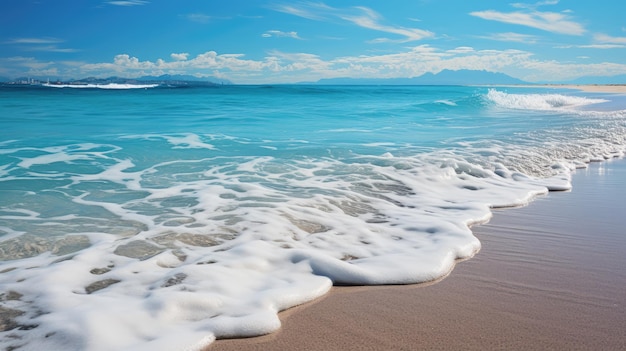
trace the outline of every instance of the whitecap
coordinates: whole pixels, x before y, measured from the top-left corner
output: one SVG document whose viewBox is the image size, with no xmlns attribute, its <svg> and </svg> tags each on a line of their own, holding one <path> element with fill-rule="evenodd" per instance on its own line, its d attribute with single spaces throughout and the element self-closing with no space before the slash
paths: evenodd
<svg viewBox="0 0 626 351">
<path fill-rule="evenodd" d="M 529 110 L 552 110 L 556 111 L 561 110 L 569 110 L 589 105 L 609 102 L 609 100 L 556 94 L 511 94 L 492 89 L 489 90 L 485 97 L 489 101 L 501 107 L 512 109 Z"/>
</svg>

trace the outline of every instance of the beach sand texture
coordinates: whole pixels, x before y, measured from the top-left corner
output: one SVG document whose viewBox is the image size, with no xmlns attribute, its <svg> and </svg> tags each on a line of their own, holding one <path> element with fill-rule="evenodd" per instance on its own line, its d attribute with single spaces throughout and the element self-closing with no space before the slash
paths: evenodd
<svg viewBox="0 0 626 351">
<path fill-rule="evenodd" d="M 280 314 L 283 326 L 278 332 L 264 336 L 246 339 L 218 340 L 209 347 L 209 351 L 244 350 L 578 350 L 626 350 L 626 205 L 626 160 L 612 160 L 595 164 L 574 173 L 572 192 L 554 193 L 540 198 L 523 208 L 496 211 L 491 223 L 472 228 L 484 247 L 475 257 L 459 264 L 448 277 L 437 283 L 426 285 L 362 287 L 336 287 L 325 297 L 317 301 L 290 309 Z"/>
<path fill-rule="evenodd" d="M 586 92 L 605 93 L 611 93 L 622 94 L 626 93 L 626 85 L 619 84 L 609 85 L 560 85 L 556 84 L 554 85 L 546 85 L 546 87 L 558 88 L 575 89 L 581 90 Z"/>
</svg>

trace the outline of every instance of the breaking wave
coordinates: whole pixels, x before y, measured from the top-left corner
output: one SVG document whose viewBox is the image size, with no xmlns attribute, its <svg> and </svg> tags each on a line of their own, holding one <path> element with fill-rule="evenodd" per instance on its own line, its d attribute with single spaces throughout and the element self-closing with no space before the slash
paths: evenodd
<svg viewBox="0 0 626 351">
<path fill-rule="evenodd" d="M 552 110 L 570 110 L 590 105 L 609 102 L 609 100 L 556 94 L 511 94 L 493 89 L 490 89 L 486 95 L 487 100 L 501 107 L 512 109 L 549 111 Z"/>
</svg>

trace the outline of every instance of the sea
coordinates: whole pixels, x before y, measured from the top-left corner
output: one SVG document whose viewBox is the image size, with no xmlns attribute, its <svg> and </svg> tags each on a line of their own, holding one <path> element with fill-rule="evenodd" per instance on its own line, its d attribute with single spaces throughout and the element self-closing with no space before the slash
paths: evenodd
<svg viewBox="0 0 626 351">
<path fill-rule="evenodd" d="M 280 328 L 278 312 L 325 295 L 333 285 L 411 284 L 438 280 L 450 273 L 457 261 L 470 258 L 480 250 L 480 241 L 472 234 L 471 226 L 489 221 L 494 208 L 523 206 L 551 191 L 571 191 L 571 173 L 592 163 L 625 156 L 626 148 L 626 100 L 625 95 L 593 93 L 551 87 L 240 85 L 189 87 L 120 84 L 101 86 L 0 86 L 0 348 L 8 350 L 200 350 L 219 338 L 246 337 L 270 333 Z"/>
</svg>

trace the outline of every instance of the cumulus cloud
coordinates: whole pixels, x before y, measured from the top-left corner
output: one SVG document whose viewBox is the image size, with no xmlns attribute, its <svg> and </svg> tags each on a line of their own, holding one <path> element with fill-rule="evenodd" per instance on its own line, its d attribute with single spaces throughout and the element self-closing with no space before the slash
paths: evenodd
<svg viewBox="0 0 626 351">
<path fill-rule="evenodd" d="M 115 56 L 112 62 L 85 64 L 79 68 L 85 74 L 93 74 L 102 76 L 106 76 L 112 74 L 123 75 L 127 77 L 135 77 L 143 75 L 158 75 L 168 73 L 179 73 L 184 72 L 188 74 L 194 74 L 199 76 L 208 75 L 208 70 L 217 70 L 230 72 L 239 71 L 243 71 L 254 72 L 262 70 L 264 66 L 264 62 L 244 59 L 242 54 L 225 54 L 219 55 L 214 51 L 209 51 L 190 59 L 186 54 L 175 54 L 169 56 L 175 60 L 171 61 L 167 61 L 160 59 L 154 62 L 148 60 L 144 61 L 126 54 L 120 54 Z M 176 60 L 183 57 L 187 57 L 187 60 Z"/>
<path fill-rule="evenodd" d="M 428 45 L 417 45 L 392 53 L 324 58 L 315 54 L 300 52 L 269 51 L 265 57 L 249 58 L 243 54 L 220 54 L 214 51 L 209 51 L 193 56 L 187 53 L 171 53 L 167 59 L 146 60 L 126 54 L 116 55 L 110 62 L 92 63 L 75 62 L 71 63 L 53 62 L 41 62 L 32 58 L 16 57 L 11 60 L 0 58 L 0 67 L 34 75 L 49 74 L 55 76 L 94 76 L 101 77 L 116 76 L 132 78 L 145 75 L 186 74 L 201 77 L 212 76 L 242 84 L 291 83 L 339 77 L 373 78 L 417 77 L 428 72 L 436 73 L 444 69 L 455 70 L 466 69 L 505 73 L 530 82 L 545 80 L 547 76 L 553 81 L 568 80 L 587 75 L 611 75 L 626 74 L 626 64 L 619 63 L 583 64 L 562 63 L 555 61 L 542 61 L 535 58 L 532 52 L 517 50 L 483 50 L 466 46 L 444 49 Z"/>
<path fill-rule="evenodd" d="M 188 59 L 188 53 L 173 53 L 169 56 L 176 61 L 184 61 Z"/>
</svg>

